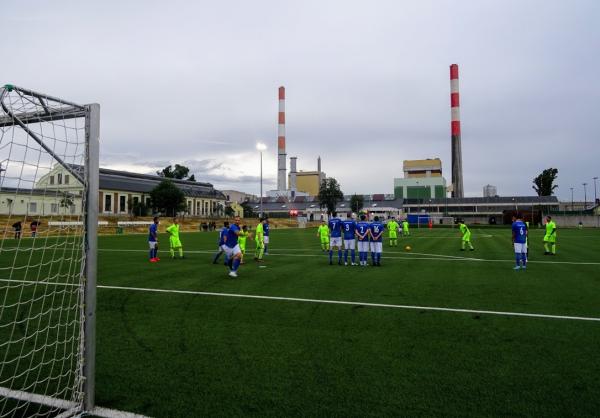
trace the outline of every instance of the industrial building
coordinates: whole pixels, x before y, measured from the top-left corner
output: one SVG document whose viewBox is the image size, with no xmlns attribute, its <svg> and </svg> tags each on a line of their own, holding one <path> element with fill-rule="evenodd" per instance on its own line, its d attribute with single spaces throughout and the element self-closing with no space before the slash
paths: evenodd
<svg viewBox="0 0 600 418">
<path fill-rule="evenodd" d="M 446 197 L 446 181 L 442 175 L 442 161 L 438 158 L 433 159 L 415 160 L 405 160 L 403 163 L 404 178 L 394 178 L 394 195 L 396 198 L 417 199 L 425 199 L 442 198 Z"/>
</svg>

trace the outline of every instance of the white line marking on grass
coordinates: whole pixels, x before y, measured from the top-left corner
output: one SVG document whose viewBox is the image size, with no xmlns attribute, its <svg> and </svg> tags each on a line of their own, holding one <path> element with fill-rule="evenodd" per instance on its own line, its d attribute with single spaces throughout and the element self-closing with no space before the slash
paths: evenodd
<svg viewBox="0 0 600 418">
<path fill-rule="evenodd" d="M 394 254 L 406 254 L 403 257 L 382 255 L 382 258 L 387 259 L 416 260 L 460 261 L 481 262 L 491 262 L 514 263 L 514 259 L 488 259 L 456 256 L 439 254 L 408 252 L 401 252 L 391 251 L 383 254 L 391 253 Z M 282 253 L 270 251 L 267 257 L 272 256 L 301 257 L 325 257 L 327 253 L 323 253 L 319 250 L 297 249 L 285 249 L 296 251 L 308 251 L 319 252 L 319 254 L 298 254 Z M 528 264 L 534 263 L 541 264 L 554 264 L 577 265 L 600 265 L 600 262 L 586 262 L 564 261 L 534 260 L 528 260 Z M 112 252 L 148 252 L 147 250 L 131 249 L 99 249 L 99 251 Z M 214 254 L 217 250 L 186 250 L 187 253 L 206 254 Z M 425 255 L 430 257 L 416 257 L 412 255 L 420 256 Z"/>
<path fill-rule="evenodd" d="M 0 387 L 0 396 L 17 400 L 39 404 L 53 408 L 57 408 L 65 410 L 67 411 L 57 416 L 58 417 L 70 417 L 74 416 L 73 412 L 79 412 L 79 404 L 75 402 L 32 393 Z M 149 418 L 145 416 L 128 412 L 100 407 L 96 407 L 91 411 L 88 412 L 92 415 L 105 418 Z"/>
<path fill-rule="evenodd" d="M 209 292 L 182 290 L 143 288 L 115 286 L 99 285 L 98 288 L 117 290 L 139 291 L 144 292 L 181 294 L 224 297 L 255 299 L 298 302 L 328 304 L 360 306 L 400 309 L 421 310 L 464 313 L 477 314 L 486 314 L 504 316 L 511 316 L 569 320 L 590 321 L 600 322 L 600 318 L 596 317 L 587 317 L 573 316 L 555 315 L 531 313 L 511 312 L 450 308 L 422 306 L 386 304 L 377 303 L 346 301 L 298 298 L 241 294 L 236 294 L 213 292 Z"/>
<path fill-rule="evenodd" d="M 119 290 L 136 291 L 154 293 L 165 293 L 207 296 L 234 297 L 241 298 L 286 301 L 329 304 L 376 307 L 402 309 L 465 313 L 485 314 L 505 316 L 531 317 L 536 318 L 593 321 L 600 322 L 600 317 L 587 317 L 544 314 L 480 310 L 457 308 L 450 308 L 423 306 L 386 304 L 378 303 L 313 299 L 286 297 L 239 294 L 185 290 L 144 288 L 106 285 L 97 285 L 97 288 L 113 290 Z M 55 285 L 73 286 L 73 284 L 65 283 L 53 283 L 43 282 L 40 284 Z M 7 281 L 20 282 L 17 280 L 0 279 L 0 281 Z M 30 281 L 19 281 L 27 283 L 35 283 Z"/>
</svg>

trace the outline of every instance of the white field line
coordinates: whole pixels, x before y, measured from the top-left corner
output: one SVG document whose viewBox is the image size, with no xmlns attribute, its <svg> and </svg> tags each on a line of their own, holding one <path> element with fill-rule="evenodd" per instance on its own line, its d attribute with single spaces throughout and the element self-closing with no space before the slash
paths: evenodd
<svg viewBox="0 0 600 418">
<path fill-rule="evenodd" d="M 64 413 L 57 416 L 73 416 L 73 411 L 79 409 L 79 405 L 75 402 L 27 392 L 0 387 L 0 396 L 17 400 L 39 404 L 53 408 L 68 410 Z M 149 418 L 147 416 L 122 411 L 99 407 L 95 407 L 94 410 L 89 412 L 92 416 L 93 415 L 105 418 Z"/>
<path fill-rule="evenodd" d="M 478 314 L 485 314 L 501 316 L 532 317 L 533 318 L 554 319 L 600 322 L 600 317 L 588 317 L 544 314 L 500 311 L 481 310 L 457 308 L 449 308 L 425 306 L 388 304 L 365 302 L 313 299 L 286 297 L 238 294 L 184 290 L 129 287 L 120 286 L 98 285 L 97 288 L 113 290 L 140 291 L 139 292 L 178 294 L 223 297 L 270 300 L 298 302 L 342 305 L 361 306 L 385 308 L 418 310 Z M 72 284 L 62 283 L 42 283 L 49 285 L 64 285 L 69 286 Z M 0 279 L 0 281 L 8 281 L 6 280 Z"/>
<path fill-rule="evenodd" d="M 385 254 L 391 253 L 394 254 L 406 254 L 403 257 L 382 255 L 382 259 L 416 260 L 458 261 L 477 262 L 500 262 L 505 263 L 509 262 L 514 263 L 514 259 L 488 259 L 469 257 L 464 257 L 439 254 L 408 252 L 397 252 L 382 253 Z M 577 265 L 600 265 L 600 262 L 580 262 L 560 261 L 538 260 L 528 260 L 528 264 L 534 263 L 541 264 L 554 264 Z M 294 254 L 274 252 L 269 252 L 268 256 L 303 257 L 325 257 L 324 253 L 316 254 Z M 99 251 L 108 252 L 148 252 L 148 250 L 130 249 L 99 249 Z M 206 254 L 213 254 L 217 251 L 216 250 L 186 250 L 187 253 Z M 309 251 L 320 252 L 319 250 L 297 249 L 284 249 L 291 251 Z M 410 255 L 415 255 L 419 257 L 414 257 Z M 422 255 L 429 257 L 420 257 Z"/>
</svg>

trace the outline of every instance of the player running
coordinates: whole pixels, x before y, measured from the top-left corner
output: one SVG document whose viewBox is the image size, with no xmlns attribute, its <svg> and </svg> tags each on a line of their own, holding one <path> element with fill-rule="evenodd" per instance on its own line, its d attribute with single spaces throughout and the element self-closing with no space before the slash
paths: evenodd
<svg viewBox="0 0 600 418">
<path fill-rule="evenodd" d="M 332 217 L 329 221 L 328 224 L 330 232 L 330 239 L 329 260 L 329 264 L 332 265 L 333 263 L 333 248 L 336 247 L 338 251 L 338 265 L 342 265 L 342 227 L 341 220 L 337 216 L 337 212 L 331 212 Z"/>
<path fill-rule="evenodd" d="M 359 261 L 360 266 L 367 266 L 368 253 L 369 249 L 369 237 L 370 231 L 369 224 L 366 220 L 366 216 L 364 214 L 360 216 L 360 221 L 357 223 L 355 231 L 358 243 Z"/>
<path fill-rule="evenodd" d="M 344 243 L 344 265 L 347 266 L 348 264 L 348 254 L 349 248 L 351 253 L 351 265 L 354 266 L 356 265 L 355 260 L 355 249 L 356 247 L 355 240 L 356 222 L 351 218 L 351 214 L 349 214 L 346 220 L 342 221 L 342 227 Z"/>
<path fill-rule="evenodd" d="M 388 232 L 390 243 L 390 247 L 398 246 L 397 241 L 397 233 L 399 229 L 399 224 L 397 223 L 395 218 L 392 218 L 387 224 L 386 226 L 388 230 Z"/>
<path fill-rule="evenodd" d="M 154 263 L 160 261 L 160 258 L 158 258 L 158 232 L 159 218 L 154 216 L 153 220 L 153 224 L 149 228 L 149 239 L 148 237 L 150 251 L 149 252 L 150 262 Z"/>
<path fill-rule="evenodd" d="M 373 266 L 381 266 L 381 261 L 382 245 L 384 228 L 383 224 L 379 221 L 379 217 L 375 215 L 374 220 L 369 226 L 370 232 L 370 247 Z"/>
<path fill-rule="evenodd" d="M 231 263 L 229 275 L 231 277 L 237 277 L 237 271 L 241 262 L 241 250 L 238 243 L 238 238 L 241 232 L 240 223 L 240 218 L 235 216 L 234 220 L 234 224 L 230 226 L 225 237 L 225 252 L 228 259 L 231 260 Z"/>
<path fill-rule="evenodd" d="M 556 256 L 556 223 L 552 220 L 551 216 L 547 215 L 546 218 L 546 226 L 545 224 L 546 232 L 543 241 L 545 250 L 544 255 L 549 255 Z"/>
<path fill-rule="evenodd" d="M 225 221 L 223 227 L 219 233 L 218 248 L 218 250 L 213 257 L 213 264 L 217 263 L 219 258 L 225 251 L 224 245 L 225 243 L 225 237 L 229 228 L 229 222 Z M 229 264 L 228 263 L 227 256 L 225 256 L 225 265 Z"/>
<path fill-rule="evenodd" d="M 318 228 L 317 235 L 320 239 L 321 247 L 322 251 L 327 251 L 329 247 L 329 229 L 324 219 L 321 223 Z"/>
<path fill-rule="evenodd" d="M 175 250 L 177 249 L 179 254 L 179 258 L 182 259 L 184 258 L 182 244 L 179 237 L 180 226 L 176 217 L 173 220 L 173 224 L 169 226 L 166 230 L 169 234 L 170 248 L 170 254 L 172 259 L 175 259 Z"/>
<path fill-rule="evenodd" d="M 264 246 L 264 255 L 268 255 L 269 234 L 270 227 L 268 217 L 264 218 L 263 226 Z"/>
<path fill-rule="evenodd" d="M 470 241 L 471 233 L 469 229 L 465 223 L 462 219 L 459 222 L 459 228 L 461 235 L 462 233 L 462 238 L 461 251 L 465 251 L 465 248 L 467 244 L 468 244 L 470 251 L 474 251 L 474 248 Z"/>
<path fill-rule="evenodd" d="M 259 223 L 256 228 L 255 237 L 256 247 L 254 260 L 259 263 L 263 261 L 264 249 L 265 249 L 264 240 L 264 231 L 263 227 L 264 219 L 261 219 Z"/>
<path fill-rule="evenodd" d="M 528 229 L 526 224 L 522 220 L 522 216 L 519 212 L 511 219 L 513 220 L 512 227 L 512 240 L 514 245 L 515 257 L 516 264 L 513 270 L 526 269 L 527 261 L 527 241 Z"/>
</svg>

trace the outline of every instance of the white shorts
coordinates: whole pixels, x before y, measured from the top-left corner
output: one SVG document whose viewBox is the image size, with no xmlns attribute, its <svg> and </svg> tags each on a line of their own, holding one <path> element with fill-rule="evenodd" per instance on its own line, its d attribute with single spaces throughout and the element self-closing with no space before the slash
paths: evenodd
<svg viewBox="0 0 600 418">
<path fill-rule="evenodd" d="M 342 247 L 342 238 L 340 237 L 331 237 L 330 240 L 330 248 L 336 247 L 341 249 Z"/>
<path fill-rule="evenodd" d="M 361 252 L 368 252 L 369 250 L 369 242 L 367 241 L 358 241 L 358 251 Z"/>
<path fill-rule="evenodd" d="M 236 246 L 232 248 L 229 247 L 225 245 L 224 246 L 225 253 L 228 258 L 232 258 L 233 257 L 237 254 L 241 254 L 241 250 L 238 244 L 236 244 Z"/>
<path fill-rule="evenodd" d="M 525 243 L 514 243 L 514 249 L 515 253 L 527 253 L 527 244 Z"/>
<path fill-rule="evenodd" d="M 228 247 L 224 244 L 223 243 L 220 247 L 220 249 L 224 252 L 226 252 Z"/>
<path fill-rule="evenodd" d="M 378 253 L 382 253 L 382 242 L 370 242 L 370 246 L 371 252 Z"/>
<path fill-rule="evenodd" d="M 268 244 L 269 242 L 269 237 L 270 236 L 266 235 L 264 237 L 264 244 Z"/>
<path fill-rule="evenodd" d="M 344 248 L 347 249 L 354 250 L 356 247 L 355 243 L 355 239 L 352 239 L 348 240 L 344 240 Z"/>
<path fill-rule="evenodd" d="M 155 249 L 156 245 L 157 247 L 157 242 L 155 241 L 149 241 L 149 249 L 151 250 Z"/>
</svg>

